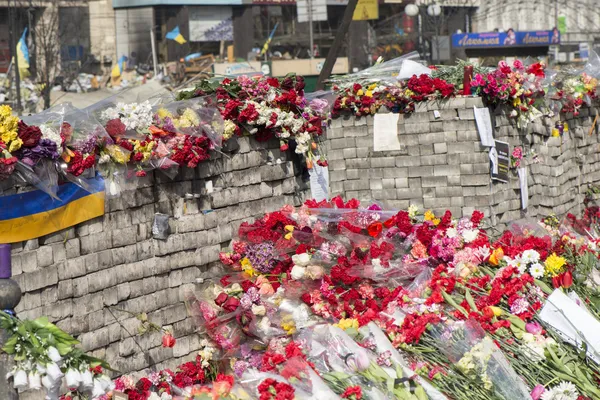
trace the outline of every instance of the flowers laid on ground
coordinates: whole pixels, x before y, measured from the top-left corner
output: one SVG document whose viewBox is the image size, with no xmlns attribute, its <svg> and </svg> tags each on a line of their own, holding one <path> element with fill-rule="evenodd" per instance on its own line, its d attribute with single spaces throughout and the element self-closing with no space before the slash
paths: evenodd
<svg viewBox="0 0 600 400">
<path fill-rule="evenodd" d="M 76 347 L 78 341 L 51 323 L 44 317 L 33 320 L 21 321 L 10 315 L 0 311 L 0 327 L 10 335 L 1 350 L 14 357 L 15 365 L 9 376 L 15 389 L 21 392 L 29 390 L 45 390 L 48 399 L 55 400 L 59 398 L 61 385 L 65 385 L 69 392 L 69 396 L 81 398 L 101 398 L 112 390 L 113 385 L 109 377 L 104 373 L 103 368 L 108 368 L 107 364 L 101 360 L 87 355 L 80 349 Z"/>
<path fill-rule="evenodd" d="M 331 391 L 342 398 L 486 399 L 549 398 L 600 399 L 600 369 L 591 354 L 587 363 L 579 361 L 580 350 L 562 339 L 559 327 L 540 316 L 554 287 L 590 301 L 581 304 L 598 318 L 594 294 L 599 289 L 594 280 L 598 255 L 595 239 L 571 235 L 567 222 L 557 225 L 551 217 L 535 225 L 515 225 L 492 241 L 483 229 L 483 214 L 477 211 L 468 219 L 454 220 L 448 211 L 439 217 L 428 211 L 420 215 L 415 208 L 391 214 L 375 206 L 362 209 L 356 200 L 345 203 L 337 197 L 330 202 L 309 201 L 299 210 L 288 206 L 251 224 L 243 223 L 229 253 L 221 253 L 221 261 L 231 270 L 211 285 L 188 297 L 190 309 L 200 328 L 230 361 L 229 367 L 242 386 L 262 373 L 272 374 L 270 383 L 255 397 L 278 394 L 273 385 L 294 388 L 294 398 L 311 398 L 309 393 Z M 595 223 L 590 217 L 579 228 Z"/>
</svg>

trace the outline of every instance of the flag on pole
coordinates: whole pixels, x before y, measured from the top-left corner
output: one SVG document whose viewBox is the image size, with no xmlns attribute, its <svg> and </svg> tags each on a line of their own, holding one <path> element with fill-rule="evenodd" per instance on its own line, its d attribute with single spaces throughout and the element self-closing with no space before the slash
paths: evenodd
<svg viewBox="0 0 600 400">
<path fill-rule="evenodd" d="M 179 27 L 180 26 L 176 26 L 174 29 L 166 34 L 166 39 L 174 40 L 175 41 L 180 44 L 183 44 L 187 42 L 186 40 L 180 32 Z"/>
<path fill-rule="evenodd" d="M 261 51 L 260 55 L 262 56 L 263 55 L 267 52 L 271 41 L 274 36 L 276 30 L 278 26 L 279 22 L 277 22 L 275 26 L 271 32 Z"/>
<path fill-rule="evenodd" d="M 27 44 L 26 39 L 27 31 L 27 27 L 26 27 L 19 41 L 18 41 L 16 50 L 19 67 L 19 72 L 21 79 L 25 78 L 29 76 L 29 66 L 30 68 L 29 59 L 29 53 Z"/>
<path fill-rule="evenodd" d="M 119 59 L 117 63 L 113 69 L 111 75 L 114 79 L 120 76 L 124 68 L 124 65 L 127 60 L 127 57 L 123 55 Z"/>
</svg>

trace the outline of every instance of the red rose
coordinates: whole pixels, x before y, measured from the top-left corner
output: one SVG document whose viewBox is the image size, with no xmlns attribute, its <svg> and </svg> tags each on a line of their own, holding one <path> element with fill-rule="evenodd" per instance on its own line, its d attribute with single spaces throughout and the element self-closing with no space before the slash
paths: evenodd
<svg viewBox="0 0 600 400">
<path fill-rule="evenodd" d="M 42 134 L 41 130 L 36 126 L 30 126 L 20 120 L 18 123 L 18 136 L 23 142 L 22 146 L 27 147 L 35 147 L 39 142 L 41 140 Z"/>
<path fill-rule="evenodd" d="M 219 294 L 215 300 L 215 304 L 219 306 L 223 305 L 227 300 L 229 296 L 225 293 L 223 292 Z"/>
<path fill-rule="evenodd" d="M 229 297 L 225 303 L 222 306 L 223 309 L 229 312 L 231 312 L 235 311 L 238 307 L 240 302 L 237 298 L 233 297 Z"/>
<path fill-rule="evenodd" d="M 172 335 L 172 334 L 168 332 L 164 334 L 162 338 L 162 346 L 164 347 L 171 348 L 175 346 L 176 340 Z"/>
<path fill-rule="evenodd" d="M 371 224 L 370 224 L 367 229 L 370 236 L 374 238 L 378 237 L 381 233 L 383 229 L 383 224 L 380 222 L 375 222 Z"/>
</svg>

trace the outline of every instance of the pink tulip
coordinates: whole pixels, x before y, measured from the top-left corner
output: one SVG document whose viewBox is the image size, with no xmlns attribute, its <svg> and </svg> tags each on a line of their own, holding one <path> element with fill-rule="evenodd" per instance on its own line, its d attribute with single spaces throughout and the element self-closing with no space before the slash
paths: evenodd
<svg viewBox="0 0 600 400">
<path fill-rule="evenodd" d="M 531 396 L 532 400 L 539 400 L 544 392 L 545 392 L 545 389 L 543 385 L 539 384 L 535 386 L 531 393 Z"/>
<path fill-rule="evenodd" d="M 527 323 L 525 327 L 526 331 L 531 334 L 536 335 L 541 334 L 542 332 L 542 326 L 537 323 L 533 322 L 531 323 Z"/>
</svg>

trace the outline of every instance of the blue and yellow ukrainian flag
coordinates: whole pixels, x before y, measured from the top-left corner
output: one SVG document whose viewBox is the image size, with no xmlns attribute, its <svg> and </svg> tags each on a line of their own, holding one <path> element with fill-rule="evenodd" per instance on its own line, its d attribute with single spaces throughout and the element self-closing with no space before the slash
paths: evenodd
<svg viewBox="0 0 600 400">
<path fill-rule="evenodd" d="M 271 41 L 274 36 L 276 30 L 278 26 L 279 22 L 277 22 L 275 26 L 271 32 L 261 51 L 260 56 L 264 55 L 267 51 L 269 47 Z"/>
<path fill-rule="evenodd" d="M 165 37 L 168 39 L 173 40 L 180 44 L 183 44 L 187 42 L 186 40 L 180 32 L 179 26 L 176 26 L 173 30 L 167 33 Z"/>
<path fill-rule="evenodd" d="M 104 180 L 98 176 L 94 178 L 85 180 L 91 193 L 72 183 L 66 183 L 59 186 L 57 194 L 60 200 L 53 199 L 41 190 L 37 190 L 20 194 L 0 197 L 0 243 L 13 243 L 33 239 L 73 226 L 77 224 L 103 215 L 105 201 Z"/>
<path fill-rule="evenodd" d="M 29 53 L 27 44 L 26 39 L 27 31 L 27 27 L 26 27 L 20 39 L 17 44 L 16 48 L 16 52 L 19 66 L 19 75 L 22 80 L 30 75 L 29 70 L 30 64 Z"/>
<path fill-rule="evenodd" d="M 112 77 L 116 78 L 120 76 L 125 67 L 124 66 L 127 60 L 127 57 L 123 55 L 119 59 L 112 71 L 111 74 Z"/>
</svg>

